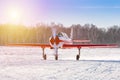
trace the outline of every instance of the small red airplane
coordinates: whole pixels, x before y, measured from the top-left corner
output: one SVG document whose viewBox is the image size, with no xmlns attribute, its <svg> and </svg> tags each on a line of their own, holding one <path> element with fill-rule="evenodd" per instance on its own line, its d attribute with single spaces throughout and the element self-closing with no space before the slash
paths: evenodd
<svg viewBox="0 0 120 80">
<path fill-rule="evenodd" d="M 79 53 L 76 55 L 76 60 L 79 60 L 80 56 L 80 49 L 83 47 L 95 47 L 93 48 L 100 47 L 108 47 L 106 48 L 111 47 L 117 47 L 117 45 L 115 44 L 82 44 L 82 42 L 87 42 L 87 43 L 91 41 L 89 40 L 73 40 L 67 36 L 67 34 L 63 32 L 58 32 L 60 33 L 56 34 L 56 31 L 53 27 L 52 31 L 52 35 L 49 39 L 49 44 L 39 44 L 35 43 L 37 44 L 30 44 L 32 43 L 28 44 L 30 43 L 26 44 L 28 43 L 23 44 L 25 43 L 21 44 L 6 44 L 9 46 L 37 46 L 42 48 L 42 53 L 43 51 L 42 55 L 44 60 L 48 59 L 47 58 L 47 55 L 45 53 L 45 48 L 47 48 L 54 49 L 55 53 L 55 60 L 58 60 L 58 49 L 61 48 L 78 48 Z M 81 42 L 81 44 L 73 44 L 73 42 Z M 73 32 L 72 30 L 71 33 Z"/>
</svg>

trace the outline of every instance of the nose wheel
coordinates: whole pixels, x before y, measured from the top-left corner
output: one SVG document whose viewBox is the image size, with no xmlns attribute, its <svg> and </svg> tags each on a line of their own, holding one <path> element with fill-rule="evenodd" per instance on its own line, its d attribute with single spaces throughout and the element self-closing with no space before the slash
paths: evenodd
<svg viewBox="0 0 120 80">
<path fill-rule="evenodd" d="M 55 55 L 55 60 L 58 60 L 58 54 Z"/>
<path fill-rule="evenodd" d="M 55 50 L 55 60 L 58 60 L 58 48 L 53 49 Z"/>
</svg>

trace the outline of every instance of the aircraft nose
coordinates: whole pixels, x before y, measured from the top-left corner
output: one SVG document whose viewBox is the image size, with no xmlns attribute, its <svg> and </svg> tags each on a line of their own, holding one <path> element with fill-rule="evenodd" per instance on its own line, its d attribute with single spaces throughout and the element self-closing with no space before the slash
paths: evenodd
<svg viewBox="0 0 120 80">
<path fill-rule="evenodd" d="M 57 35 L 54 39 L 53 35 L 50 40 L 50 42 L 53 46 L 54 42 L 57 46 L 60 42 L 60 40 L 58 36 Z"/>
</svg>

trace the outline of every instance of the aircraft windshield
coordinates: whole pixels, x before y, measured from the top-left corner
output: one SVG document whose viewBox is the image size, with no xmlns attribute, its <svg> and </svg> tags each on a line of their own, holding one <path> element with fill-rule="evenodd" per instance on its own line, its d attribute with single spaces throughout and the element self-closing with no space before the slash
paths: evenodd
<svg viewBox="0 0 120 80">
<path fill-rule="evenodd" d="M 67 34 L 62 32 L 59 32 L 58 35 L 59 37 L 63 37 L 68 38 Z"/>
<path fill-rule="evenodd" d="M 63 37 L 63 35 L 60 31 L 58 34 L 59 37 Z"/>
</svg>

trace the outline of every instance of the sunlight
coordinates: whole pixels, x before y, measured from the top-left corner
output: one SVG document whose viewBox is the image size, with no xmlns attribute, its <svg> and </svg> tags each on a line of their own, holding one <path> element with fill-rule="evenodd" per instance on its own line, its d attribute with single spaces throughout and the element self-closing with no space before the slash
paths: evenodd
<svg viewBox="0 0 120 80">
<path fill-rule="evenodd" d="M 12 9 L 14 10 L 9 10 L 9 14 L 8 12 L 10 23 L 15 24 L 21 23 L 20 22 L 21 12 L 16 9 Z"/>
<path fill-rule="evenodd" d="M 19 15 L 20 14 L 16 11 L 12 11 L 10 14 L 10 15 L 12 19 L 18 19 Z"/>
</svg>

